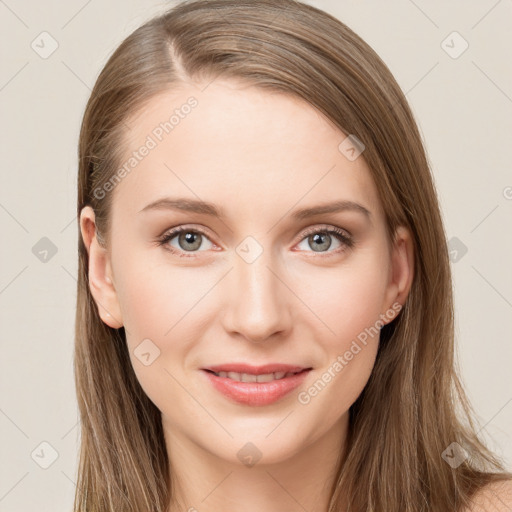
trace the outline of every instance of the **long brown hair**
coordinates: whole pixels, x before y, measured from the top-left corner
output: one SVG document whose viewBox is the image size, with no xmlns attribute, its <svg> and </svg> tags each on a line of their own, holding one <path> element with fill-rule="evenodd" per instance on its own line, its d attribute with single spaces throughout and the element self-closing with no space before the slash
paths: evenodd
<svg viewBox="0 0 512 512">
<path fill-rule="evenodd" d="M 125 121 L 158 93 L 173 89 L 189 78 L 210 81 L 217 77 L 234 78 L 268 90 L 295 95 L 315 107 L 345 134 L 353 134 L 365 144 L 364 155 L 378 189 L 386 217 L 390 241 L 399 225 L 408 227 L 413 236 L 415 275 L 410 293 L 400 314 L 381 330 L 380 345 L 373 372 L 363 392 L 351 408 L 346 457 L 340 461 L 328 511 L 341 511 L 342 498 L 348 500 L 350 511 L 460 511 L 477 490 L 488 482 L 509 476 L 500 462 L 478 439 L 472 413 L 456 372 L 451 272 L 444 229 L 433 179 L 418 129 L 403 93 L 385 64 L 369 46 L 341 21 L 314 7 L 291 0 L 187 0 L 141 26 L 120 44 L 101 71 L 85 109 L 79 143 L 78 215 L 86 204 L 94 208 L 99 239 L 107 246 L 112 193 L 98 195 L 123 163 Z M 102 323 L 88 285 L 88 255 L 83 240 L 79 237 L 79 275 L 77 297 L 75 364 L 76 385 L 81 421 L 81 446 L 74 511 L 79 512 L 164 512 L 173 498 L 168 457 L 165 447 L 160 412 L 141 389 L 130 363 L 124 328 L 114 329 Z M 468 456 L 456 469 L 442 458 L 448 447 L 466 450 Z"/>
</svg>

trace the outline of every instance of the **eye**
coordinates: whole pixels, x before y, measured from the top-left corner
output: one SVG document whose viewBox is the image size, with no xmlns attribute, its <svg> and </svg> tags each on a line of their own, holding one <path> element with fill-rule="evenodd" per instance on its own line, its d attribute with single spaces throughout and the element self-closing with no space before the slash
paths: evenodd
<svg viewBox="0 0 512 512">
<path fill-rule="evenodd" d="M 165 246 L 173 253 L 181 253 L 180 256 L 188 256 L 182 253 L 202 252 L 197 250 L 203 245 L 203 242 L 207 241 L 210 245 L 205 248 L 210 249 L 214 246 L 202 230 L 195 228 L 194 229 L 183 226 L 172 230 L 164 235 L 158 240 L 158 245 Z M 176 239 L 175 243 L 169 243 Z"/>
<path fill-rule="evenodd" d="M 189 228 L 186 226 L 180 226 L 163 235 L 158 241 L 158 245 L 162 246 L 181 257 L 193 256 L 193 253 L 200 252 L 201 247 L 205 250 L 211 249 L 214 245 L 208 238 L 206 234 L 203 230 L 196 228 Z M 345 231 L 336 227 L 328 227 L 322 228 L 316 227 L 308 230 L 302 235 L 301 244 L 305 243 L 317 253 L 338 253 L 348 248 L 352 248 L 354 244 L 352 237 Z M 331 247 L 333 238 L 340 244 L 335 250 L 328 251 Z M 202 242 L 207 242 L 205 249 Z"/>
<path fill-rule="evenodd" d="M 306 231 L 300 243 L 302 244 L 306 244 L 314 250 L 311 252 L 324 253 L 338 253 L 348 248 L 352 248 L 354 244 L 352 237 L 348 233 L 341 229 L 336 227 L 332 227 L 320 228 L 316 227 Z M 332 246 L 333 236 L 340 245 L 334 250 L 328 251 Z"/>
</svg>

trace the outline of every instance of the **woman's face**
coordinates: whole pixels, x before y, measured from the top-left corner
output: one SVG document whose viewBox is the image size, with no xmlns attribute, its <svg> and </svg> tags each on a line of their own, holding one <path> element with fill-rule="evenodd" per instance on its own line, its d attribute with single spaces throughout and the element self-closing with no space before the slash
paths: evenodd
<svg viewBox="0 0 512 512">
<path fill-rule="evenodd" d="M 125 175 L 113 188 L 111 243 L 108 253 L 101 250 L 93 238 L 90 248 L 90 286 L 103 320 L 112 327 L 125 327 L 132 365 L 142 388 L 161 411 L 167 440 L 181 446 L 186 442 L 224 460 L 245 464 L 247 455 L 268 463 L 286 459 L 330 433 L 343 431 L 348 422 L 348 411 L 365 386 L 374 365 L 378 344 L 378 328 L 392 320 L 405 300 L 412 278 L 411 240 L 407 231 L 401 228 L 396 246 L 387 241 L 383 209 L 361 149 L 303 100 L 217 79 L 203 91 L 192 85 L 156 97 L 128 125 Z M 282 384 L 261 384 L 259 394 L 255 383 L 238 384 L 243 390 L 225 395 L 212 382 L 231 378 L 212 378 L 204 368 L 239 362 L 254 366 L 279 363 L 307 369 L 296 381 L 297 387 L 283 395 L 268 393 Z M 88 208 L 82 213 L 82 232 L 85 240 L 94 216 Z M 163 242 L 163 237 L 178 226 L 186 229 Z"/>
</svg>

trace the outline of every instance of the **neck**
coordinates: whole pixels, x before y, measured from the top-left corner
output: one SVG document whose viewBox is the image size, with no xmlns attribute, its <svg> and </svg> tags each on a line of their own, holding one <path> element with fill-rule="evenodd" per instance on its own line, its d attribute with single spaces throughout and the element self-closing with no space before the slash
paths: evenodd
<svg viewBox="0 0 512 512">
<path fill-rule="evenodd" d="M 187 432 L 178 432 L 163 421 L 171 476 L 171 502 L 168 512 L 217 512 L 221 510 L 237 510 L 242 509 L 246 512 L 278 512 L 289 511 L 328 512 L 332 487 L 337 477 L 336 471 L 339 458 L 343 457 L 348 425 L 348 412 L 322 436 L 297 449 L 290 449 L 288 456 L 276 458 L 258 441 L 251 443 L 250 437 L 238 440 L 226 437 L 225 445 L 217 447 L 217 452 L 213 453 L 187 436 Z M 277 428 L 270 436 L 279 436 Z"/>
</svg>

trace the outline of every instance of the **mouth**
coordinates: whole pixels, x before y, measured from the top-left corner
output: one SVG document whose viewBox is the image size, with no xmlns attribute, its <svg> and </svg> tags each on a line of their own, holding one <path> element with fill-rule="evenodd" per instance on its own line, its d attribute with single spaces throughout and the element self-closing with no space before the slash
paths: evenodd
<svg viewBox="0 0 512 512">
<path fill-rule="evenodd" d="M 239 370 L 240 366 L 230 365 L 229 370 L 217 367 L 203 368 L 202 373 L 207 377 L 207 381 L 219 392 L 230 400 L 239 404 L 251 406 L 262 406 L 269 405 L 282 399 L 302 384 L 311 370 L 311 367 L 305 368 L 287 366 L 284 370 L 282 364 L 279 370 L 270 372 L 266 368 L 264 373 L 257 373 L 261 370 L 244 367 L 245 371 L 234 371 L 235 369 Z"/>
<path fill-rule="evenodd" d="M 310 367 L 280 363 L 271 363 L 255 366 L 244 363 L 227 363 L 223 364 L 211 366 L 202 369 L 222 378 L 229 378 L 241 382 L 266 382 L 283 379 L 311 369 Z"/>
</svg>

